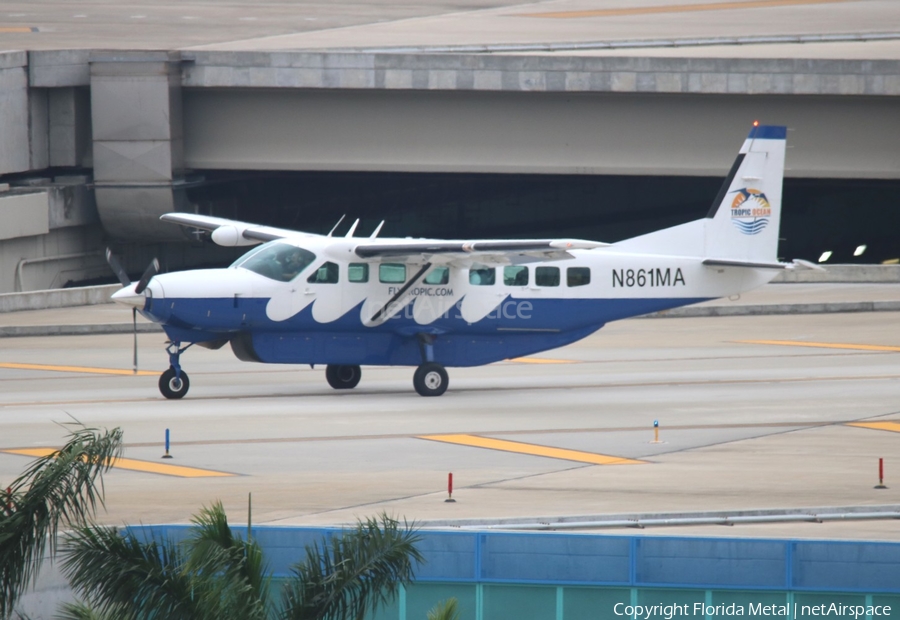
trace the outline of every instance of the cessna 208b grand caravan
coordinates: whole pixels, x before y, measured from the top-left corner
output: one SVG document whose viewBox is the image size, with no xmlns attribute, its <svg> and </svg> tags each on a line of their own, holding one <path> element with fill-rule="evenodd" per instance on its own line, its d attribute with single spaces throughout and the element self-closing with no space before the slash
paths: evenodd
<svg viewBox="0 0 900 620">
<path fill-rule="evenodd" d="M 353 237 L 356 223 L 345 237 L 322 236 L 185 213 L 164 214 L 164 221 L 211 232 L 212 241 L 222 246 L 257 246 L 227 268 L 196 270 L 156 275 L 152 265 L 138 283 L 129 283 L 120 267 L 116 270 L 127 285 L 113 295 L 114 301 L 137 308 L 146 318 L 161 324 L 169 339 L 170 368 L 160 377 L 159 388 L 166 398 L 182 398 L 189 390 L 189 380 L 179 356 L 192 344 L 216 349 L 228 343 L 239 360 L 269 363 L 325 365 L 327 382 L 335 389 L 349 389 L 359 384 L 362 365 L 416 365 L 413 384 L 421 396 L 440 396 L 448 387 L 447 367 L 477 366 L 559 347 L 586 337 L 611 321 L 740 293 L 769 282 L 782 269 L 809 264 L 779 262 L 776 257 L 781 205 L 786 127 L 754 125 L 709 212 L 705 218 L 612 244 L 570 239 L 536 240 L 445 240 L 397 238 Z"/>
</svg>

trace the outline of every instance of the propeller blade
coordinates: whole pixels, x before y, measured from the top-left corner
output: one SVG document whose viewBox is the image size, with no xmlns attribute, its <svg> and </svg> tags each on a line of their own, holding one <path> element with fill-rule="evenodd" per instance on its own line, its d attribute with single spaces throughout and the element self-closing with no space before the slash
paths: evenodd
<svg viewBox="0 0 900 620">
<path fill-rule="evenodd" d="M 135 293 L 140 294 L 146 289 L 150 281 L 159 271 L 159 265 L 158 260 L 154 258 L 141 277 L 135 288 Z"/>
<path fill-rule="evenodd" d="M 137 308 L 133 306 L 132 310 L 133 318 L 133 370 L 134 374 L 137 374 L 138 368 L 138 350 L 137 335 L 136 320 Z"/>
<path fill-rule="evenodd" d="M 131 282 L 120 262 L 112 252 L 110 248 L 106 248 L 106 259 L 109 265 L 123 286 L 130 286 Z"/>
</svg>

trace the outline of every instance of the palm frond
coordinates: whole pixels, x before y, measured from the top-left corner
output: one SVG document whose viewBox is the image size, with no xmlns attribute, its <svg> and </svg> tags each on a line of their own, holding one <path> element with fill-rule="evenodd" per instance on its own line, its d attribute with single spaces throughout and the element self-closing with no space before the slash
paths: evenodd
<svg viewBox="0 0 900 620">
<path fill-rule="evenodd" d="M 196 586 L 183 570 L 184 560 L 177 546 L 171 542 L 154 540 L 143 542 L 130 532 L 123 537 L 113 528 L 94 526 L 81 526 L 67 535 L 61 568 L 72 586 L 97 613 L 106 614 L 118 609 L 127 609 L 136 620 L 166 618 L 171 620 L 216 618 L 200 602 Z"/>
<path fill-rule="evenodd" d="M 188 557 L 186 568 L 188 572 L 209 581 L 208 595 L 216 598 L 239 618 L 267 618 L 269 607 L 268 595 L 270 580 L 260 547 L 254 542 L 244 541 L 234 535 L 229 525 L 221 502 L 216 502 L 211 507 L 205 508 L 191 521 L 194 525 L 191 537 L 184 543 Z"/>
<path fill-rule="evenodd" d="M 284 617 L 296 620 L 361 620 L 369 610 L 374 612 L 381 606 L 389 603 L 396 595 L 401 584 L 406 585 L 412 581 L 416 564 L 425 561 L 414 545 L 420 540 L 415 527 L 404 522 L 403 526 L 396 520 L 383 513 L 379 518 L 371 518 L 358 522 L 356 528 L 328 541 L 306 547 L 306 560 L 293 568 L 294 577 L 285 587 L 283 598 Z"/>
<path fill-rule="evenodd" d="M 61 608 L 60 612 L 55 616 L 55 620 L 133 620 L 134 617 L 127 608 L 119 606 L 105 613 L 100 613 L 82 601 L 77 601 L 73 603 L 65 603 Z"/>
<path fill-rule="evenodd" d="M 427 612 L 427 620 L 459 620 L 458 601 L 456 598 L 451 598 L 440 602 Z"/>
<path fill-rule="evenodd" d="M 10 486 L 11 492 L 0 505 L 0 585 L 0 619 L 10 615 L 23 588 L 37 576 L 46 552 L 55 555 L 57 534 L 60 524 L 82 524 L 95 514 L 97 506 L 103 504 L 104 492 L 102 476 L 120 455 L 122 448 L 122 431 L 118 428 L 108 431 L 80 427 L 70 433 L 66 443 L 59 451 L 36 460 Z"/>
</svg>

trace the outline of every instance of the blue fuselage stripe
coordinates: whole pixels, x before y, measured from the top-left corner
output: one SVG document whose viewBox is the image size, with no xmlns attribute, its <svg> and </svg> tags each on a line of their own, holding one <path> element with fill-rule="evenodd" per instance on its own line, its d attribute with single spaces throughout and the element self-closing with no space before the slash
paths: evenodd
<svg viewBox="0 0 900 620">
<path fill-rule="evenodd" d="M 311 305 L 285 321 L 273 321 L 265 314 L 269 298 L 193 298 L 149 300 L 143 312 L 148 318 L 162 324 L 168 336 L 177 342 L 208 342 L 232 338 L 237 333 L 249 338 L 256 356 L 260 361 L 269 363 L 415 365 L 422 361 L 414 335 L 424 332 L 435 334 L 435 360 L 447 366 L 473 366 L 533 353 L 565 345 L 585 337 L 610 321 L 663 310 L 706 300 L 688 298 L 583 299 L 518 299 L 508 296 L 486 317 L 475 323 L 465 321 L 457 305 L 438 319 L 425 325 L 418 324 L 407 307 L 379 326 L 363 326 L 359 305 L 334 321 L 321 324 L 313 318 Z"/>
</svg>

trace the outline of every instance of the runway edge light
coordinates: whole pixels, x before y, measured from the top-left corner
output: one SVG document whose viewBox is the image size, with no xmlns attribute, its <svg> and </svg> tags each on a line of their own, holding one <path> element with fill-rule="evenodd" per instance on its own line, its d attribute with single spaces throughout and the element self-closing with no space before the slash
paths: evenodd
<svg viewBox="0 0 900 620">
<path fill-rule="evenodd" d="M 169 459 L 173 458 L 170 452 L 170 429 L 166 428 L 165 431 L 165 454 L 161 458 L 165 459 Z"/>
<path fill-rule="evenodd" d="M 873 488 L 878 489 L 887 489 L 886 485 L 884 485 L 883 481 L 884 477 L 883 464 L 883 458 L 879 458 L 879 469 L 878 476 L 879 480 L 878 484 Z"/>
<path fill-rule="evenodd" d="M 445 501 L 445 503 L 454 503 L 457 501 L 452 498 L 453 486 L 453 476 L 452 472 L 448 474 L 448 497 Z"/>
</svg>

